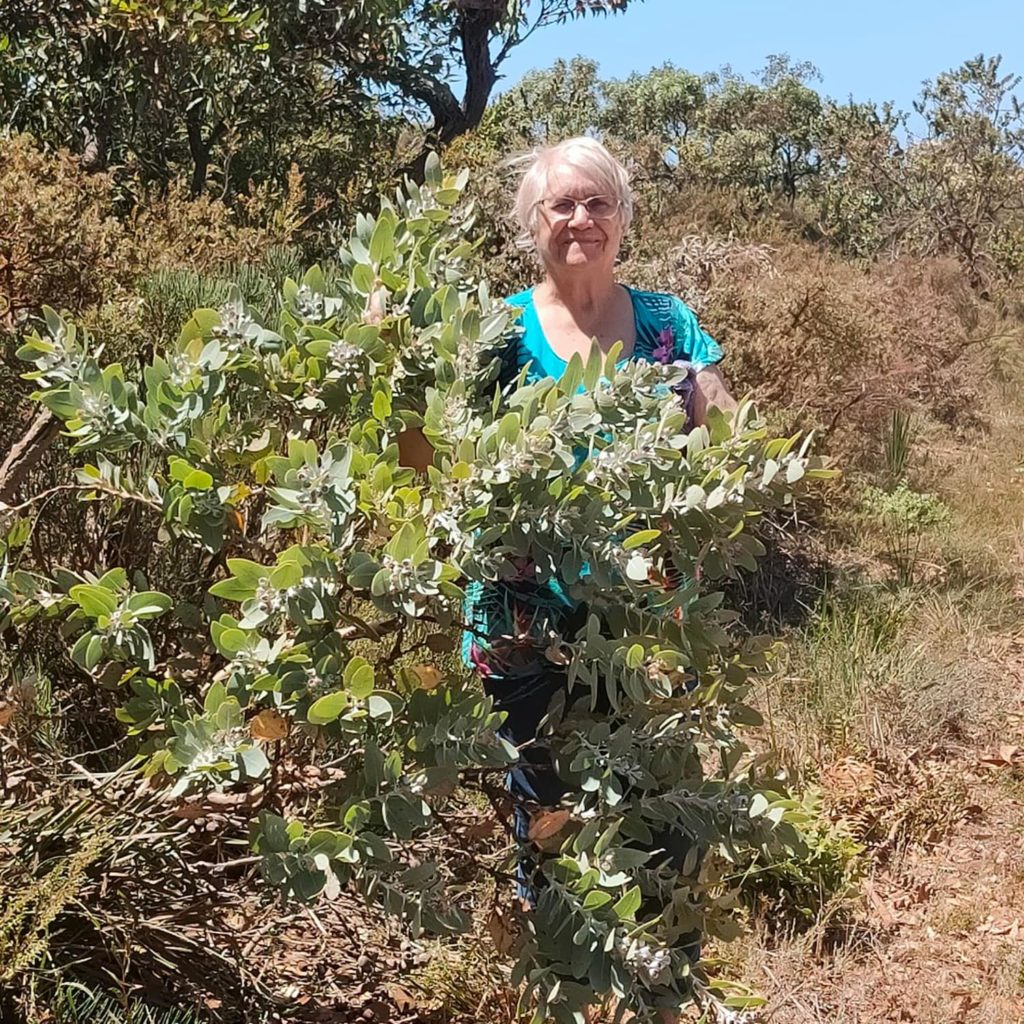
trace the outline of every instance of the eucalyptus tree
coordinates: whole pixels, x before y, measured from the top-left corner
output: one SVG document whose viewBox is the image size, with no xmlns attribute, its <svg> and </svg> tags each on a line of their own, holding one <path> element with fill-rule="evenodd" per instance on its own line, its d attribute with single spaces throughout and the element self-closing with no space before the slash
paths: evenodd
<svg viewBox="0 0 1024 1024">
<path fill-rule="evenodd" d="M 223 185 L 244 186 L 249 176 L 266 177 L 279 170 L 272 158 L 319 128 L 349 141 L 337 151 L 365 149 L 384 102 L 416 117 L 432 145 L 444 144 L 480 122 L 507 54 L 540 29 L 572 18 L 625 11 L 631 0 L 291 0 L 264 5 L 248 0 L 150 0 L 140 3 L 103 0 L 11 0 L 0 15 L 0 92 L 5 126 L 78 151 L 88 166 L 130 165 L 146 177 L 164 181 L 186 171 L 194 194 L 204 189 L 213 162 L 229 177 L 228 156 L 237 156 L 236 177 Z"/>
</svg>

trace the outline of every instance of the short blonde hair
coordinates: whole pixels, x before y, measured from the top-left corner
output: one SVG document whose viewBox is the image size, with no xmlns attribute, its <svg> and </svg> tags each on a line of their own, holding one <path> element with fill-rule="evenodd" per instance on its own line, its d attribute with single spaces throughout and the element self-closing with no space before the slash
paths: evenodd
<svg viewBox="0 0 1024 1024">
<path fill-rule="evenodd" d="M 523 248 L 532 248 L 537 219 L 537 204 L 546 194 L 552 167 L 569 166 L 584 173 L 607 194 L 619 200 L 619 211 L 624 231 L 628 230 L 633 217 L 633 204 L 627 169 L 608 150 L 603 144 L 591 137 L 582 136 L 566 139 L 556 144 L 536 149 L 509 162 L 523 168 L 513 211 L 522 231 L 516 243 Z"/>
</svg>

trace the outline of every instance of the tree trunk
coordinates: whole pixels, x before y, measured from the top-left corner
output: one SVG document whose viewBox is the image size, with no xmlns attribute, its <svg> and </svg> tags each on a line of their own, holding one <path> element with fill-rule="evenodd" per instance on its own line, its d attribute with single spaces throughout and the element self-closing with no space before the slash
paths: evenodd
<svg viewBox="0 0 1024 1024">
<path fill-rule="evenodd" d="M 456 122 L 440 126 L 439 138 L 444 145 L 459 135 L 479 124 L 484 114 L 497 77 L 490 53 L 490 37 L 500 17 L 502 4 L 495 3 L 490 5 L 482 4 L 473 8 L 464 8 L 460 19 L 459 34 L 466 74 L 466 87 L 460 111 L 461 116 Z"/>
<path fill-rule="evenodd" d="M 197 103 L 188 110 L 186 116 L 186 124 L 189 148 L 193 166 L 190 184 L 190 191 L 193 198 L 198 197 L 205 189 L 211 156 L 213 148 L 225 132 L 226 125 L 223 119 L 217 122 L 208 139 L 203 139 L 201 105 Z"/>
</svg>

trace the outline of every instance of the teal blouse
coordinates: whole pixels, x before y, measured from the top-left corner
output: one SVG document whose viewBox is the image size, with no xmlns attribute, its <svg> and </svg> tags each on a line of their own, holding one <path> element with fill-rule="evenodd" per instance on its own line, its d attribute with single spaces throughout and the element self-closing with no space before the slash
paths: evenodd
<svg viewBox="0 0 1024 1024">
<path fill-rule="evenodd" d="M 677 297 L 664 293 L 648 292 L 626 287 L 632 301 L 636 333 L 635 347 L 631 358 L 649 361 L 688 360 L 697 371 L 722 360 L 723 352 L 717 343 L 701 328 L 693 311 Z M 561 377 L 567 363 L 553 351 L 545 336 L 535 307 L 532 288 L 505 299 L 507 304 L 522 310 L 517 322 L 522 329 L 510 342 L 510 359 L 507 363 L 510 381 L 527 365 L 527 383 L 546 377 Z M 668 359 L 656 352 L 659 345 L 671 345 Z"/>
<path fill-rule="evenodd" d="M 512 580 L 493 583 L 471 582 L 467 588 L 465 612 L 469 627 L 463 634 L 462 652 L 464 663 L 494 681 L 516 682 L 529 688 L 550 666 L 543 654 L 551 627 L 557 629 L 577 608 L 558 580 L 551 579 L 541 585 Z M 632 300 L 636 338 L 632 359 L 665 362 L 688 360 L 698 371 L 723 359 L 722 349 L 699 325 L 695 313 L 676 296 L 627 288 Z M 541 326 L 530 289 L 505 299 L 508 305 L 522 309 L 516 322 L 521 329 L 510 333 L 499 378 L 503 387 L 513 382 L 525 367 L 527 383 L 562 375 L 568 364 L 551 349 Z M 511 649 L 499 639 L 508 636 L 530 636 L 535 642 L 528 651 L 520 641 Z"/>
</svg>

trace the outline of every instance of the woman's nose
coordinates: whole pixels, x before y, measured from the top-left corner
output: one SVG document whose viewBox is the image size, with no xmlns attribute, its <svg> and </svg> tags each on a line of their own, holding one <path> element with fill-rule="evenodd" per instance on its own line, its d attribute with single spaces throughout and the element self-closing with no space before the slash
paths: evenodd
<svg viewBox="0 0 1024 1024">
<path fill-rule="evenodd" d="M 590 223 L 591 217 L 588 208 L 584 202 L 577 202 L 569 222 L 572 227 L 583 227 Z"/>
</svg>

